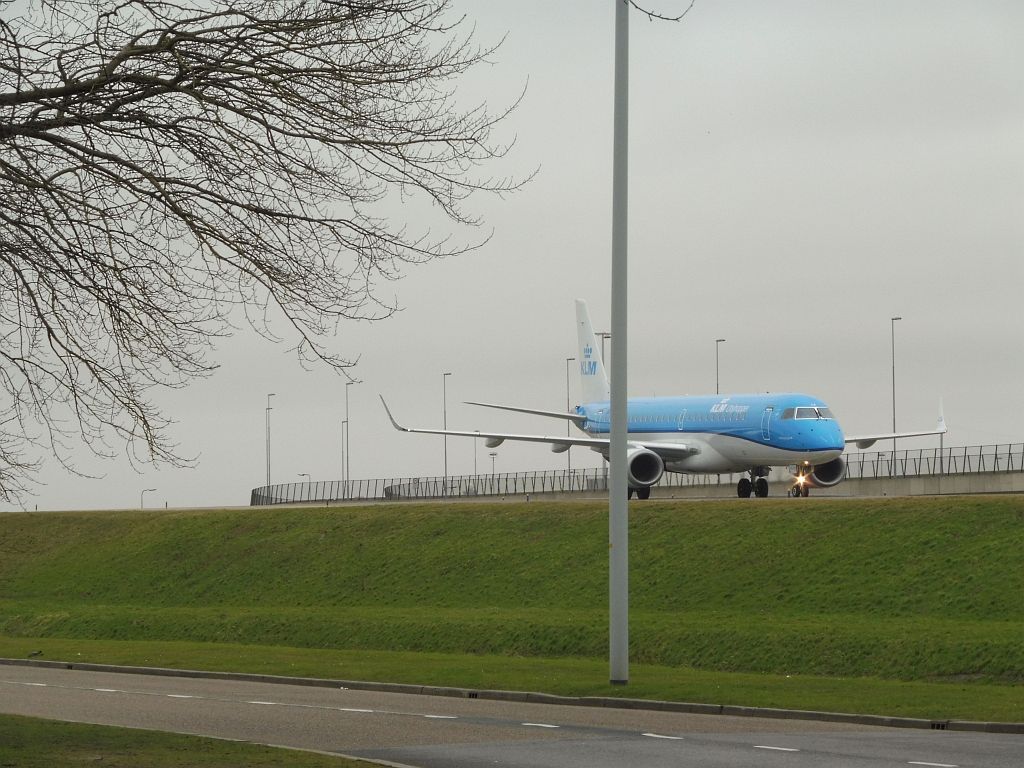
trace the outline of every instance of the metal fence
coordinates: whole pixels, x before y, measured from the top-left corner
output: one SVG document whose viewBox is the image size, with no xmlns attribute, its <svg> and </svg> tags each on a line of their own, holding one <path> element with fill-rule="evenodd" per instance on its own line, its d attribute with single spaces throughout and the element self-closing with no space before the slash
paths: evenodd
<svg viewBox="0 0 1024 768">
<path fill-rule="evenodd" d="M 459 498 L 486 496 L 503 496 L 558 492 L 603 492 L 608 490 L 608 472 L 606 467 L 596 468 L 439 477 L 380 479 L 289 483 L 256 488 L 251 493 L 251 506 L 309 502 Z M 893 452 L 862 452 L 846 454 L 847 479 L 869 479 L 995 472 L 1024 472 L 1024 443 L 995 445 L 908 450 Z M 666 473 L 657 486 L 667 488 L 735 484 L 741 474 L 688 474 Z M 770 480 L 782 480 L 789 476 L 784 468 L 774 468 Z"/>
<path fill-rule="evenodd" d="M 994 445 L 925 449 L 891 452 L 856 453 L 847 455 L 847 479 L 874 479 L 879 478 L 947 475 L 992 472 L 1024 472 L 1024 443 Z"/>
</svg>

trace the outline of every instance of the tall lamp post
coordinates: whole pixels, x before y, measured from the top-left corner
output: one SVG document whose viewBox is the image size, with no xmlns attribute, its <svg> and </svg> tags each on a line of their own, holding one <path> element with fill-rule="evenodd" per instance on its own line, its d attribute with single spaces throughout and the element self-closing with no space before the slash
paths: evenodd
<svg viewBox="0 0 1024 768">
<path fill-rule="evenodd" d="M 628 524 L 627 434 L 628 290 L 628 48 L 630 4 L 615 0 L 615 31 L 613 135 L 611 286 L 611 342 L 610 401 L 611 421 L 609 453 L 610 478 L 609 501 L 609 675 L 611 684 L 627 685 L 629 677 Z"/>
<path fill-rule="evenodd" d="M 570 368 L 569 364 L 577 359 L 574 357 L 566 357 L 566 409 L 568 413 L 571 407 L 570 400 Z M 571 489 L 571 446 L 566 450 L 567 462 L 567 471 L 569 475 L 570 491 Z M 567 419 L 567 436 L 571 436 L 571 421 Z"/>
<path fill-rule="evenodd" d="M 720 390 L 719 383 L 719 345 L 727 340 L 723 338 L 715 339 L 716 345 L 716 394 L 719 394 Z"/>
<path fill-rule="evenodd" d="M 446 405 L 446 385 L 447 377 L 452 376 L 451 372 L 443 372 L 442 377 L 443 401 L 443 429 L 447 430 Z M 447 435 L 443 435 L 444 453 L 444 481 L 442 495 L 447 495 L 448 464 L 447 453 Z"/>
<path fill-rule="evenodd" d="M 612 334 L 609 332 L 596 332 L 595 335 L 600 337 L 602 346 L 601 349 L 601 355 L 602 363 L 606 363 L 605 350 L 605 340 L 611 338 Z"/>
<path fill-rule="evenodd" d="M 892 429 L 894 434 L 896 431 L 896 407 L 895 384 L 895 337 L 894 332 L 895 322 L 902 320 L 902 316 L 895 316 L 891 318 L 891 347 L 892 369 Z M 890 474 L 895 473 L 896 449 L 896 439 L 893 437 L 893 449 Z"/>
<path fill-rule="evenodd" d="M 144 509 L 144 499 L 145 493 L 150 492 L 154 492 L 158 489 L 152 488 L 148 488 L 150 489 L 145 489 L 141 491 L 140 498 L 140 509 Z"/>
<path fill-rule="evenodd" d="M 274 393 L 267 393 L 266 420 L 266 484 L 268 488 L 271 484 L 271 449 L 270 426 L 270 412 L 272 409 L 270 403 L 270 398 L 276 395 Z"/>
<path fill-rule="evenodd" d="M 346 440 L 348 432 L 348 419 L 344 419 L 341 423 L 342 469 L 342 497 L 347 499 L 348 485 L 346 465 L 348 453 L 346 445 Z"/>
<path fill-rule="evenodd" d="M 349 388 L 354 382 L 350 381 L 345 383 L 345 406 L 346 404 L 345 421 L 346 427 L 344 436 L 345 444 L 345 469 L 344 473 L 346 482 L 350 480 L 350 459 L 351 455 L 350 444 L 350 426 L 349 403 Z"/>
</svg>

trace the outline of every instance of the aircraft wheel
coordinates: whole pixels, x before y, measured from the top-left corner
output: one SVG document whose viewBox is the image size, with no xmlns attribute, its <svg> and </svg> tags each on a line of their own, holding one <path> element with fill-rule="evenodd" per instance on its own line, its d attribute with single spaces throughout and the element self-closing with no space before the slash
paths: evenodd
<svg viewBox="0 0 1024 768">
<path fill-rule="evenodd" d="M 801 490 L 799 485 L 794 485 L 792 489 L 790 490 L 789 494 L 791 497 L 798 498 L 801 496 Z"/>
<path fill-rule="evenodd" d="M 809 496 L 809 490 L 810 490 L 809 486 L 805 485 L 804 485 L 801 491 L 801 495 L 805 498 Z"/>
<path fill-rule="evenodd" d="M 627 493 L 627 498 L 628 500 L 633 498 L 634 493 L 635 489 L 631 487 L 629 487 Z"/>
<path fill-rule="evenodd" d="M 641 500 L 646 500 L 650 498 L 651 492 L 651 487 L 646 487 L 637 489 L 637 498 Z"/>
<path fill-rule="evenodd" d="M 762 477 L 756 480 L 754 484 L 754 491 L 756 496 L 762 498 L 768 496 L 769 489 L 767 480 Z"/>
<path fill-rule="evenodd" d="M 743 478 L 738 481 L 737 488 L 737 495 L 741 498 L 750 498 L 752 487 L 751 481 L 747 478 Z"/>
</svg>

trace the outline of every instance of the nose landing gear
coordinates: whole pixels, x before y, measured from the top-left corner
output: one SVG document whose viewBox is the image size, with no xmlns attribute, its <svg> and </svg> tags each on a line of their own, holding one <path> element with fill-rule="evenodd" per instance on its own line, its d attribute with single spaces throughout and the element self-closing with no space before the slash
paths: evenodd
<svg viewBox="0 0 1024 768">
<path fill-rule="evenodd" d="M 795 498 L 803 497 L 805 498 L 809 496 L 810 484 L 808 483 L 804 474 L 800 473 L 796 475 L 795 483 L 787 494 Z"/>
</svg>

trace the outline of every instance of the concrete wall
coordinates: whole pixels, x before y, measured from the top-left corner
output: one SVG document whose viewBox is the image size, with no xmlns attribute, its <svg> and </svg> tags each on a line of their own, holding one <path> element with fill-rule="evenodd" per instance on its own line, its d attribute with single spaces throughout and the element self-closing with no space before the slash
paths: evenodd
<svg viewBox="0 0 1024 768">
<path fill-rule="evenodd" d="M 825 489 L 813 488 L 810 492 L 812 496 L 831 497 L 869 497 L 993 493 L 1024 493 L 1024 472 L 986 472 L 954 475 L 896 478 L 847 480 L 832 488 Z M 720 485 L 708 485 L 673 488 L 653 488 L 652 498 L 736 498 L 736 485 L 724 482 Z M 770 483 L 769 497 L 786 496 L 791 486 L 788 481 Z"/>
</svg>

